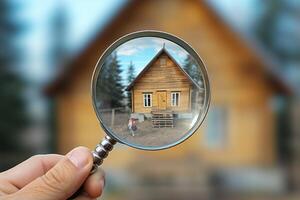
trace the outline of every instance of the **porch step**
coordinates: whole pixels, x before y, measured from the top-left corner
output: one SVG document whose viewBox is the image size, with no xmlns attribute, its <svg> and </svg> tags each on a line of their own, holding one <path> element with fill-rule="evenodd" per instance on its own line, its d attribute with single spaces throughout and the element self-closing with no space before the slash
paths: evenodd
<svg viewBox="0 0 300 200">
<path fill-rule="evenodd" d="M 174 122 L 173 113 L 171 112 L 163 112 L 159 111 L 161 112 L 152 112 L 152 124 L 153 128 L 158 128 L 169 127 L 173 128 L 174 126 Z"/>
</svg>

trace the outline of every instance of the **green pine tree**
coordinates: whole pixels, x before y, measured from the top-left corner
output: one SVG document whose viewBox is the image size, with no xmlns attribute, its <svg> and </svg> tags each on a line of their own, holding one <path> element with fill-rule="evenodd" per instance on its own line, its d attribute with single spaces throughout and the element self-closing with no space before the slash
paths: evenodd
<svg viewBox="0 0 300 200">
<path fill-rule="evenodd" d="M 128 85 L 131 84 L 132 80 L 133 81 L 135 77 L 135 70 L 134 66 L 132 62 L 131 61 L 128 67 L 127 76 Z M 127 104 L 130 109 L 132 105 L 131 92 L 132 91 L 128 91 L 127 93 L 127 97 L 128 101 Z"/>
<path fill-rule="evenodd" d="M 106 61 L 103 65 L 97 84 L 97 99 L 100 100 L 99 104 L 100 108 L 109 108 L 122 107 L 124 103 L 124 87 L 122 83 L 122 78 L 121 76 L 122 70 L 116 53 L 113 53 L 113 54 L 107 57 Z"/>
<path fill-rule="evenodd" d="M 123 102 L 124 98 L 123 90 L 124 88 L 122 84 L 122 80 L 121 73 L 122 73 L 121 66 L 117 57 L 117 55 L 115 52 L 112 56 L 112 61 L 110 65 L 109 81 L 111 90 L 111 106 L 114 107 L 119 107 L 123 106 Z"/>
<path fill-rule="evenodd" d="M 200 69 L 197 64 L 195 60 L 189 55 L 185 58 L 183 66 L 183 68 L 192 79 L 201 86 L 203 83 L 202 73 L 201 73 Z"/>
<path fill-rule="evenodd" d="M 107 108 L 109 105 L 110 107 L 110 94 L 108 86 L 109 82 L 108 79 L 109 75 L 109 71 L 110 67 L 109 67 L 111 59 L 111 56 L 109 56 L 104 63 L 99 74 L 96 87 L 96 99 L 98 100 L 97 107 L 100 108 Z"/>
</svg>

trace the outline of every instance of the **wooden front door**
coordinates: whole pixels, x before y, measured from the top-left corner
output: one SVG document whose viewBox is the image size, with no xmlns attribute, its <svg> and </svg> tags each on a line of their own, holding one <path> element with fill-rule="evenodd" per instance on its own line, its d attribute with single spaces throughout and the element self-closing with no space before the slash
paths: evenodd
<svg viewBox="0 0 300 200">
<path fill-rule="evenodd" d="M 166 91 L 159 91 L 158 93 L 157 91 L 158 105 L 158 109 L 161 110 L 166 110 L 167 106 L 167 95 Z"/>
</svg>

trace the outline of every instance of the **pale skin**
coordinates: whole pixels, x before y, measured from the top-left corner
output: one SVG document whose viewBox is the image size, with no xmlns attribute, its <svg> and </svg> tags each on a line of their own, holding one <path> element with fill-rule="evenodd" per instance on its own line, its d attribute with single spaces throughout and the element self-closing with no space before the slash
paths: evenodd
<svg viewBox="0 0 300 200">
<path fill-rule="evenodd" d="M 77 147 L 64 156 L 55 154 L 33 156 L 22 163 L 4 172 L 0 173 L 0 200 L 18 200 L 22 199 L 39 200 L 66 200 L 83 185 L 83 190 L 79 196 L 74 199 L 78 200 L 86 200 L 95 199 L 100 196 L 101 196 L 105 182 L 104 177 L 104 172 L 99 168 L 96 173 L 89 175 L 93 162 L 92 156 L 89 149 L 82 147 Z"/>
</svg>

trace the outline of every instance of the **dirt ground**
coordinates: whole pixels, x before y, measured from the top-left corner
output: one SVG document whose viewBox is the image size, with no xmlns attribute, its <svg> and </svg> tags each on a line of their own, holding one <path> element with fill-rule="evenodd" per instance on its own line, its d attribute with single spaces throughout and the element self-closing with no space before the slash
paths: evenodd
<svg viewBox="0 0 300 200">
<path fill-rule="evenodd" d="M 137 122 L 137 129 L 132 136 L 128 128 L 129 113 L 116 113 L 114 122 L 112 127 L 111 113 L 106 113 L 101 116 L 105 122 L 122 140 L 135 145 L 150 147 L 158 147 L 170 144 L 175 142 L 185 135 L 190 128 L 191 120 L 183 119 L 174 119 L 174 128 L 169 127 L 163 128 L 153 128 L 152 125 L 151 119 L 146 119 L 142 122 Z"/>
</svg>

